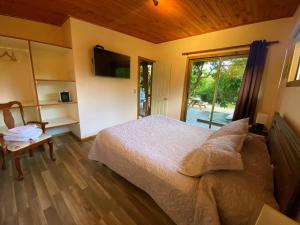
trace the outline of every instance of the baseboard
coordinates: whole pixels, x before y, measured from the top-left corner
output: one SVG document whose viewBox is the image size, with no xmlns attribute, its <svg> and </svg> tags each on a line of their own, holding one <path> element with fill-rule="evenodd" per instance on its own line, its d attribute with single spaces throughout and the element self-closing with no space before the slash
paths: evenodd
<svg viewBox="0 0 300 225">
<path fill-rule="evenodd" d="M 74 134 L 70 131 L 65 131 L 67 132 L 58 133 L 60 134 L 54 134 L 50 136 L 55 137 L 63 136 L 69 134 Z"/>
<path fill-rule="evenodd" d="M 87 141 L 95 138 L 97 136 L 95 135 L 90 136 L 83 138 L 81 138 L 77 136 L 72 132 L 69 133 L 74 137 L 74 138 L 80 142 Z"/>
<path fill-rule="evenodd" d="M 81 141 L 86 141 L 90 140 L 95 139 L 96 135 L 91 135 L 93 136 L 84 137 L 86 138 L 81 138 Z"/>
</svg>

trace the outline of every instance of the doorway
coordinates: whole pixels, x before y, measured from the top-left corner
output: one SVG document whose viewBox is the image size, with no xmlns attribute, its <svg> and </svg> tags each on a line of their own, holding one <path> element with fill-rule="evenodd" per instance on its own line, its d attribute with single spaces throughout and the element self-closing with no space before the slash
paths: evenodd
<svg viewBox="0 0 300 225">
<path fill-rule="evenodd" d="M 139 57 L 138 62 L 138 114 L 138 118 L 140 118 L 151 115 L 152 94 L 153 66 L 154 61 Z"/>
<path fill-rule="evenodd" d="M 207 58 L 194 58 L 189 60 L 189 68 L 187 76 L 188 76 L 185 99 L 184 112 L 184 120 L 189 124 L 200 127 L 211 128 L 216 130 L 222 126 L 232 121 L 232 119 L 242 82 L 244 73 L 249 55 L 243 54 L 224 56 L 218 56 Z"/>
</svg>

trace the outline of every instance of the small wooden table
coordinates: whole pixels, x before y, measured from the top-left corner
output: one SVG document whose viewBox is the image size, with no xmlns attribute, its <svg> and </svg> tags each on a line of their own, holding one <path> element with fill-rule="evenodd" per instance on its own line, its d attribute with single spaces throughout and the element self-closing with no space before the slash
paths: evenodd
<svg viewBox="0 0 300 225">
<path fill-rule="evenodd" d="M 190 98 L 190 103 L 189 104 L 192 108 L 194 105 L 198 105 L 201 109 L 201 107 L 206 108 L 207 108 L 206 103 L 201 100 L 201 98 L 197 98 L 193 97 L 195 98 Z"/>
</svg>

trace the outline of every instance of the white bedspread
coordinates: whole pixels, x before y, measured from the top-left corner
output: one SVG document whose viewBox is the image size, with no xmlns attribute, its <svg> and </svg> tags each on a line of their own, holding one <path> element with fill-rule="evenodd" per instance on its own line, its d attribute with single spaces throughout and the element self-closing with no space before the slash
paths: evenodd
<svg viewBox="0 0 300 225">
<path fill-rule="evenodd" d="M 245 206 L 241 209 L 237 208 L 246 202 L 242 200 L 251 198 L 251 194 L 245 186 L 245 182 L 249 179 L 252 182 L 256 182 L 256 178 L 259 178 L 259 173 L 253 177 L 249 174 L 247 179 L 242 178 L 242 186 L 247 190 L 240 190 L 238 185 L 233 184 L 241 177 L 246 177 L 242 172 L 223 172 L 207 175 L 201 178 L 191 178 L 183 175 L 177 172 L 179 166 L 181 161 L 185 156 L 203 143 L 210 136 L 211 132 L 210 130 L 192 127 L 184 123 L 161 116 L 149 116 L 149 117 L 105 129 L 98 134 L 89 154 L 90 159 L 99 161 L 107 166 L 134 184 L 146 191 L 157 203 L 174 221 L 177 225 L 214 225 L 225 224 L 236 225 L 241 224 L 245 224 L 249 215 L 245 215 L 245 212 L 249 214 L 249 207 Z M 250 201 L 252 207 L 259 208 L 264 200 L 262 201 L 264 194 L 260 194 L 264 191 L 256 191 L 261 186 L 253 184 L 252 187 L 257 194 L 255 196 L 259 201 Z M 238 195 L 231 199 L 232 194 Z M 271 204 L 277 204 L 270 200 Z M 254 210 L 254 215 L 258 213 Z"/>
</svg>

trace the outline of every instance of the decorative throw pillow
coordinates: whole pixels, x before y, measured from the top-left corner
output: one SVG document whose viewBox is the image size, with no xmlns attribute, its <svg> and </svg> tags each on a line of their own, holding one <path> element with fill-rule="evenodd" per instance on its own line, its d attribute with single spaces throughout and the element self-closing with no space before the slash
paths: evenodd
<svg viewBox="0 0 300 225">
<path fill-rule="evenodd" d="M 243 119 L 232 122 L 222 127 L 211 135 L 209 138 L 210 139 L 222 136 L 229 135 L 243 135 L 248 133 L 249 123 L 249 118 L 245 118 L 247 119 Z"/>
<path fill-rule="evenodd" d="M 184 158 L 182 162 L 178 172 L 185 175 L 193 177 L 199 177 L 207 173 L 220 170 L 241 170 L 244 168 L 240 153 L 239 153 L 243 147 L 243 143 L 247 135 L 228 135 L 207 140 L 202 146 L 191 153 Z"/>
</svg>

